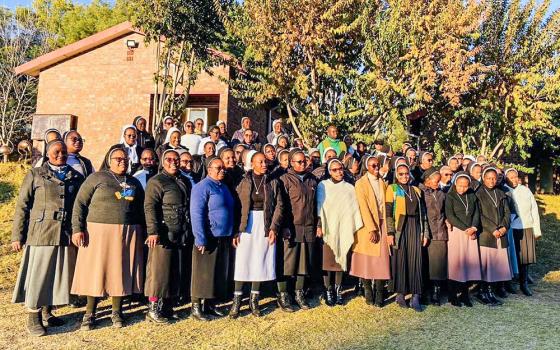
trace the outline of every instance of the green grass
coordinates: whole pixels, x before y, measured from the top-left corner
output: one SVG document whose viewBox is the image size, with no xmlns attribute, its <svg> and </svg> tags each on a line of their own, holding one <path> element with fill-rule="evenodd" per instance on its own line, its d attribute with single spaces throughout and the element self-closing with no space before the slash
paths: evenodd
<svg viewBox="0 0 560 350">
<path fill-rule="evenodd" d="M 101 349 L 105 348 L 132 349 L 181 349 L 185 348 L 218 349 L 228 348 L 239 349 L 373 349 L 558 349 L 560 342 L 560 196 L 538 196 L 542 211 L 543 238 L 537 244 L 539 264 L 532 268 L 532 275 L 538 280 L 533 298 L 511 296 L 501 308 L 489 308 L 477 303 L 473 309 L 455 309 L 449 306 L 429 307 L 422 313 L 401 309 L 392 304 L 380 310 L 366 306 L 361 298 L 353 298 L 344 306 L 332 308 L 318 305 L 318 299 L 313 300 L 314 308 L 308 311 L 285 314 L 274 308 L 274 301 L 269 298 L 263 301 L 268 307 L 264 317 L 257 319 L 251 316 L 244 316 L 237 320 L 221 319 L 203 323 L 188 319 L 166 326 L 158 326 L 144 322 L 144 308 L 137 308 L 125 311 L 130 314 L 130 325 L 120 330 L 113 330 L 107 318 L 102 318 L 98 329 L 85 333 L 77 330 L 83 311 L 66 308 L 57 311 L 67 322 L 67 326 L 56 329 L 45 338 L 31 338 L 26 334 L 24 309 L 9 302 L 21 254 L 10 253 L 8 247 L 15 192 L 23 173 L 17 167 L 0 165 L 0 186 L 11 191 L 9 195 L 2 194 L 0 206 L 0 239 L 2 246 L 0 256 L 0 348 L 21 349 Z M 100 305 L 106 317 L 109 306 L 107 300 Z M 241 311 L 247 313 L 245 305 Z"/>
</svg>

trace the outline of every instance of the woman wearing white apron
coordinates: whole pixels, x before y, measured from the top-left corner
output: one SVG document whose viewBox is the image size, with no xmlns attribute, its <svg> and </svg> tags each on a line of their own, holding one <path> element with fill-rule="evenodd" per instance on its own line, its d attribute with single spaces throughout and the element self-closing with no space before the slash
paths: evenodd
<svg viewBox="0 0 560 350">
<path fill-rule="evenodd" d="M 251 282 L 250 305 L 251 312 L 255 316 L 261 316 L 258 304 L 260 283 L 264 281 L 276 280 L 275 265 L 276 237 L 280 227 L 283 206 L 281 197 L 278 190 L 278 180 L 273 179 L 266 175 L 267 167 L 265 156 L 262 152 L 250 151 L 246 157 L 246 167 L 250 169 L 237 187 L 238 198 L 236 218 L 240 218 L 240 222 L 234 227 L 238 227 L 238 234 L 234 237 L 233 244 L 236 248 L 235 269 L 234 273 L 235 287 L 233 303 L 229 314 L 230 318 L 238 318 L 244 286 L 246 282 Z"/>
</svg>

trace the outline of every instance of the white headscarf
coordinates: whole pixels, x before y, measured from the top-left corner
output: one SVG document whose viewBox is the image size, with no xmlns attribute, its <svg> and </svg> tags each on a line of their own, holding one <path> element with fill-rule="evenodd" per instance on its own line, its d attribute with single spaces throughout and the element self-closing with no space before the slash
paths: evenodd
<svg viewBox="0 0 560 350">
<path fill-rule="evenodd" d="M 126 125 L 122 128 L 120 142 L 123 145 L 127 152 L 129 160 L 128 168 L 128 172 L 132 171 L 131 170 L 131 165 L 134 164 L 139 163 L 138 155 L 136 150 L 137 146 L 136 140 L 134 144 L 134 145 L 131 146 L 127 144 L 124 134 L 127 129 L 133 129 L 137 134 L 137 128 L 133 125 Z"/>
<path fill-rule="evenodd" d="M 252 170 L 252 166 L 251 162 L 253 157 L 256 153 L 259 153 L 255 150 L 251 150 L 246 153 L 244 163 L 244 170 L 247 172 L 251 170 Z"/>
<path fill-rule="evenodd" d="M 169 143 L 170 141 L 171 136 L 174 132 L 178 132 L 180 136 L 181 134 L 181 133 L 179 129 L 175 127 L 172 127 L 168 129 L 164 143 Z"/>
</svg>

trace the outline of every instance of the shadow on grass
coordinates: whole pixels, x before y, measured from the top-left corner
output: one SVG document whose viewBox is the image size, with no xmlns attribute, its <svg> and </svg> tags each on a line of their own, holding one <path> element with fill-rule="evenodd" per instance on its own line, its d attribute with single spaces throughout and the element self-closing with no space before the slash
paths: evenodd
<svg viewBox="0 0 560 350">
<path fill-rule="evenodd" d="M 12 183 L 7 182 L 3 181 L 0 181 L 0 204 L 2 204 L 11 200 L 15 195 L 16 190 L 16 186 Z"/>
<path fill-rule="evenodd" d="M 537 196 L 537 201 L 541 217 L 542 238 L 537 241 L 536 248 L 537 264 L 531 265 L 530 269 L 532 275 L 536 277 L 540 280 L 552 272 L 558 272 L 560 269 L 560 218 L 557 210 L 553 210 L 554 205 L 560 209 L 560 200 L 556 197 L 549 196 L 554 199 L 546 201 L 545 197 Z M 548 282 L 553 282 L 560 283 L 560 279 L 556 279 Z"/>
</svg>

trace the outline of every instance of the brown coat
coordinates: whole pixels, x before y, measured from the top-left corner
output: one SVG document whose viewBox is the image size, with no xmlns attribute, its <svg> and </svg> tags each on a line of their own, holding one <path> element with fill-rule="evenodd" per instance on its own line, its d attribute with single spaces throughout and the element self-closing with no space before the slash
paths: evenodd
<svg viewBox="0 0 560 350">
<path fill-rule="evenodd" d="M 381 240 L 377 243 L 370 242 L 370 232 L 377 232 L 380 236 L 383 230 L 386 232 L 386 227 L 380 228 L 380 214 L 383 219 L 385 216 L 385 205 L 378 209 L 377 199 L 368 179 L 367 175 L 363 175 L 355 184 L 355 189 L 358 203 L 362 219 L 364 226 L 355 233 L 355 239 L 352 251 L 371 256 L 380 256 Z M 387 187 L 386 183 L 380 178 L 379 180 L 382 185 L 380 191 L 383 197 Z M 382 202 L 385 203 L 384 198 Z M 382 223 L 385 226 L 385 222 Z"/>
</svg>

